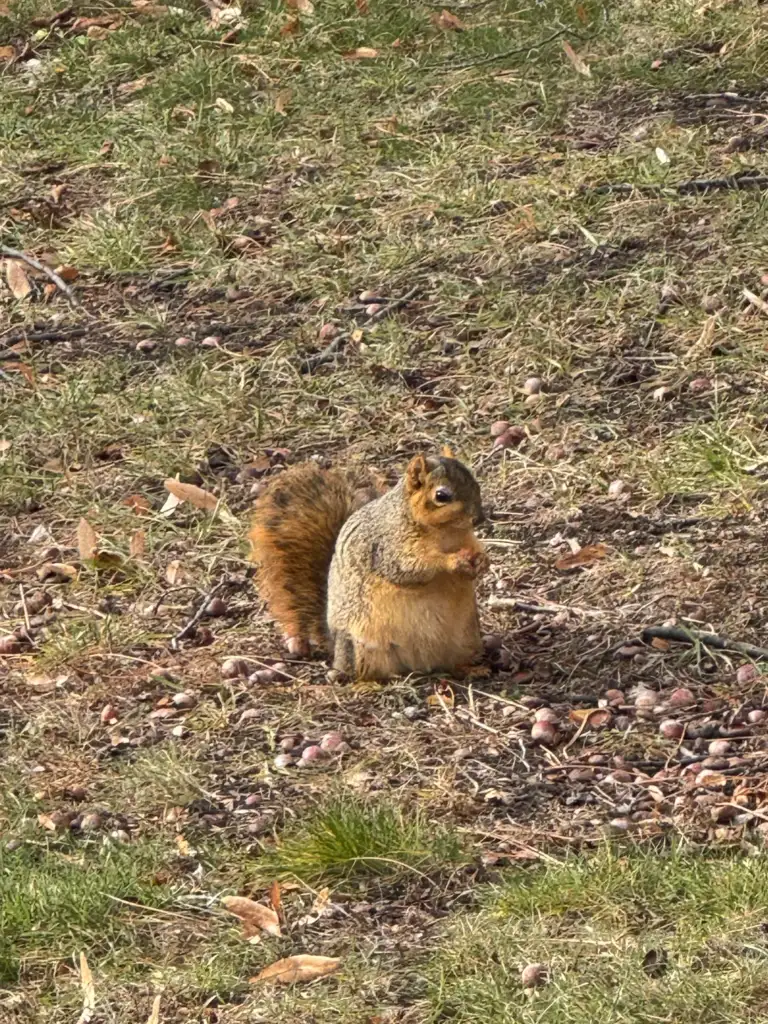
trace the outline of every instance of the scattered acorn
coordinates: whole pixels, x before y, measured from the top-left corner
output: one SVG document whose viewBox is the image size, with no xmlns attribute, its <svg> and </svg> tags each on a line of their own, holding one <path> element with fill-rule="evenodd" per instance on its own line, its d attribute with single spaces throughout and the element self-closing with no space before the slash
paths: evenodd
<svg viewBox="0 0 768 1024">
<path fill-rule="evenodd" d="M 531 739 L 535 742 L 547 746 L 554 746 L 557 744 L 559 737 L 558 731 L 552 722 L 548 721 L 536 721 L 533 725 L 531 731 Z"/>
<path fill-rule="evenodd" d="M 522 390 L 528 396 L 540 394 L 542 383 L 540 377 L 532 376 L 525 380 Z"/>
<path fill-rule="evenodd" d="M 674 740 L 681 739 L 685 733 L 685 726 L 675 720 L 667 719 L 661 722 L 659 726 L 659 732 L 664 738 Z"/>
<path fill-rule="evenodd" d="M 228 611 L 228 607 L 225 601 L 221 598 L 214 595 L 205 607 L 205 614 L 210 617 L 221 617 L 226 615 Z"/>
<path fill-rule="evenodd" d="M 534 722 L 547 722 L 554 725 L 560 724 L 560 716 L 551 707 L 542 707 L 535 711 L 534 716 Z"/>
<path fill-rule="evenodd" d="M 301 755 L 301 761 L 303 764 L 307 764 L 322 760 L 327 756 L 326 750 L 324 750 L 319 744 L 312 744 L 304 749 Z"/>
<path fill-rule="evenodd" d="M 532 963 L 524 967 L 521 972 L 521 981 L 524 988 L 529 989 L 537 988 L 546 985 L 549 979 L 549 970 L 548 965 L 541 963 Z"/>
<path fill-rule="evenodd" d="M 288 753 L 281 753 L 276 756 L 273 761 L 273 764 L 276 769 L 281 770 L 291 766 L 296 763 L 295 757 Z"/>
<path fill-rule="evenodd" d="M 622 495 L 626 490 L 626 485 L 624 481 L 620 479 L 615 479 L 608 485 L 607 494 L 610 499 L 616 499 Z"/>
<path fill-rule="evenodd" d="M 756 709 L 749 712 L 748 717 L 748 721 L 752 724 L 759 724 L 764 722 L 768 716 L 768 712 L 762 709 Z"/>
<path fill-rule="evenodd" d="M 100 719 L 103 724 L 113 724 L 118 721 L 118 713 L 116 708 L 111 704 L 106 704 L 103 708 L 100 714 Z"/>
<path fill-rule="evenodd" d="M 637 691 L 634 698 L 634 704 L 637 709 L 651 709 L 655 707 L 658 702 L 658 693 L 645 687 L 638 687 Z"/>
<path fill-rule="evenodd" d="M 366 305 L 375 302 L 381 302 L 386 301 L 380 292 L 366 290 L 361 292 L 358 297 L 360 302 Z"/>
<path fill-rule="evenodd" d="M 200 345 L 204 347 L 214 348 L 218 348 L 221 343 L 221 337 L 216 335 L 210 335 L 205 337 L 200 341 Z"/>
<path fill-rule="evenodd" d="M 679 708 L 688 706 L 695 703 L 695 697 L 690 689 L 683 687 L 679 687 L 674 690 L 668 698 L 667 703 L 670 707 Z"/>
<path fill-rule="evenodd" d="M 689 391 L 695 394 L 704 393 L 712 389 L 712 383 L 708 378 L 700 377 L 689 382 Z"/>
<path fill-rule="evenodd" d="M 610 706 L 620 706 L 626 703 L 625 695 L 620 689 L 609 689 L 604 693 L 604 698 Z"/>
<path fill-rule="evenodd" d="M 181 336 L 175 340 L 174 345 L 177 348 L 185 348 L 189 347 L 193 345 L 193 340 L 186 336 Z"/>
<path fill-rule="evenodd" d="M 250 665 L 245 659 L 235 657 L 226 659 L 222 664 L 221 669 L 221 676 L 226 679 L 231 679 L 239 677 L 248 677 Z"/>
<path fill-rule="evenodd" d="M 504 432 L 496 437 L 494 446 L 496 449 L 503 448 L 513 448 L 519 446 L 526 438 L 526 433 L 523 427 L 516 425 L 512 425 Z"/>
<path fill-rule="evenodd" d="M 487 634 L 482 637 L 484 650 L 489 653 L 496 652 L 501 650 L 503 641 L 501 636 L 498 634 Z"/>
<path fill-rule="evenodd" d="M 340 746 L 344 743 L 344 739 L 341 733 L 337 731 L 332 731 L 323 735 L 320 744 L 322 750 L 329 752 L 336 752 Z"/>
<path fill-rule="evenodd" d="M 751 663 L 745 663 L 738 668 L 736 675 L 736 679 L 739 684 L 745 684 L 753 682 L 758 678 L 759 674 L 757 667 Z"/>
<path fill-rule="evenodd" d="M 80 830 L 83 832 L 88 832 L 95 831 L 101 827 L 102 823 L 101 816 L 96 812 L 91 812 L 82 816 L 80 823 Z"/>
<path fill-rule="evenodd" d="M 172 703 L 175 708 L 184 709 L 189 709 L 194 707 L 197 702 L 196 696 L 188 691 L 182 691 L 175 694 L 172 698 Z"/>
<path fill-rule="evenodd" d="M 704 311 L 709 314 L 715 314 L 724 304 L 722 296 L 717 294 L 712 293 L 704 296 L 701 301 L 701 306 Z"/>
<path fill-rule="evenodd" d="M 339 329 L 337 325 L 333 323 L 324 323 L 318 333 L 319 340 L 324 341 L 330 341 L 336 338 L 339 333 Z"/>
<path fill-rule="evenodd" d="M 506 433 L 510 426 L 509 421 L 501 419 L 503 420 L 498 420 L 491 424 L 490 431 L 491 436 L 495 438 L 499 437 Z"/>
<path fill-rule="evenodd" d="M 721 739 L 714 739 L 709 743 L 708 750 L 709 754 L 716 757 L 722 757 L 728 755 L 732 749 L 732 745 L 727 740 Z"/>
<path fill-rule="evenodd" d="M 138 342 L 135 347 L 137 351 L 144 353 L 152 353 L 157 347 L 157 343 L 154 339 L 146 338 L 148 339 L 143 339 Z"/>
<path fill-rule="evenodd" d="M 367 316 L 371 317 L 375 315 L 380 312 L 384 305 L 376 302 L 368 304 L 365 308 L 365 312 Z"/>
</svg>

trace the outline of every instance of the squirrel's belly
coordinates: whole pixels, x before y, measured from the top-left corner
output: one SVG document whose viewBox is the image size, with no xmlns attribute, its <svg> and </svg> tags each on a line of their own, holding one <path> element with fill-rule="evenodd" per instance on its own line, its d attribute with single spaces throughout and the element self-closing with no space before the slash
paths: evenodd
<svg viewBox="0 0 768 1024">
<path fill-rule="evenodd" d="M 427 671 L 451 668 L 468 663 L 479 653 L 481 642 L 473 580 L 442 577 L 425 586 L 404 588 L 379 580 L 371 590 L 369 607 L 375 611 L 367 621 L 356 623 L 355 639 L 367 647 L 380 651 L 393 664 L 399 664 L 394 672 Z"/>
</svg>

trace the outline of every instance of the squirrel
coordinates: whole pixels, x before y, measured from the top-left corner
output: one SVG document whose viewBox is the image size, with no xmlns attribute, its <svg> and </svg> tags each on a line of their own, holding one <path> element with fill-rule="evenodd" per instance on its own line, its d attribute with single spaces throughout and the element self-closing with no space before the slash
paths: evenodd
<svg viewBox="0 0 768 1024">
<path fill-rule="evenodd" d="M 445 447 L 440 457 L 420 454 L 412 458 L 401 481 L 386 491 L 382 479 L 370 474 L 364 486 L 355 486 L 354 474 L 340 469 L 323 469 L 312 463 L 292 467 L 277 477 L 257 500 L 249 538 L 259 589 L 271 614 L 283 630 L 289 652 L 296 657 L 307 656 L 311 644 L 330 648 L 334 669 L 346 677 L 376 681 L 411 672 L 446 671 L 462 675 L 483 651 L 474 581 L 488 566 L 487 556 L 473 529 L 485 520 L 479 487 L 470 471 Z"/>
</svg>

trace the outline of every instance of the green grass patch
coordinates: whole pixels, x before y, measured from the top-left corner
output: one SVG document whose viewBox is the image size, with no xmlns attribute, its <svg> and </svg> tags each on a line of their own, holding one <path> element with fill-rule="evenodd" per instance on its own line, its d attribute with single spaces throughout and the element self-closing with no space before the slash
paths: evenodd
<svg viewBox="0 0 768 1024">
<path fill-rule="evenodd" d="M 373 876 L 390 880 L 419 876 L 456 867 L 465 859 L 461 843 L 455 833 L 431 821 L 420 811 L 409 812 L 387 800 L 363 802 L 345 795 L 331 799 L 298 825 L 286 828 L 259 864 L 259 871 L 267 877 L 297 880 L 311 885 L 338 884 Z"/>
<path fill-rule="evenodd" d="M 598 1020 L 605 1024 L 657 1024 L 662 1021 L 738 1024 L 765 1020 L 768 996 L 768 880 L 765 855 L 743 858 L 699 854 L 682 850 L 619 853 L 607 847 L 593 857 L 575 858 L 533 871 L 516 871 L 487 895 L 485 908 L 477 915 L 456 922 L 434 965 L 431 1020 L 464 1024 L 498 1024 L 512 1020 L 525 1024 L 584 1024 Z M 549 964 L 551 981 L 533 994 L 522 989 L 521 968 L 534 961 Z"/>
</svg>

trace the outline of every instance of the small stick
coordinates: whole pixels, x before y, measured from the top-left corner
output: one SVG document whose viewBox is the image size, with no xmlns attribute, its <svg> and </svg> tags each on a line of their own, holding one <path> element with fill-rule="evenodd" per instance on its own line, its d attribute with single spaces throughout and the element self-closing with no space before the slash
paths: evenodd
<svg viewBox="0 0 768 1024">
<path fill-rule="evenodd" d="M 391 313 L 407 304 L 410 299 L 416 294 L 419 289 L 417 284 L 402 296 L 389 302 L 381 309 L 369 318 L 368 324 L 373 324 L 383 319 Z"/>
<path fill-rule="evenodd" d="M 30 634 L 31 628 L 30 619 L 25 596 L 23 584 L 20 581 L 19 586 L 20 599 L 23 611 L 27 633 Z"/>
<path fill-rule="evenodd" d="M 491 597 L 488 601 L 488 606 L 492 608 L 504 608 L 536 614 L 556 614 L 564 611 L 587 616 L 602 616 L 608 613 L 598 609 L 583 609 L 579 607 L 559 604 L 543 605 L 532 604 L 514 599 Z"/>
<path fill-rule="evenodd" d="M 20 341 L 51 341 L 68 340 L 72 338 L 78 338 L 87 335 L 88 331 L 84 328 L 75 328 L 73 329 L 61 329 L 47 330 L 36 332 L 24 332 L 10 335 L 0 338 L 0 351 L 5 348 Z"/>
<path fill-rule="evenodd" d="M 714 634 L 680 627 L 668 626 L 651 626 L 644 629 L 642 633 L 642 640 L 658 638 L 691 644 L 699 643 L 715 649 L 733 651 L 755 660 L 768 660 L 768 649 Z"/>
<path fill-rule="evenodd" d="M 222 580 L 206 593 L 200 605 L 195 613 L 188 621 L 173 637 L 170 642 L 170 645 L 173 650 L 177 649 L 179 641 L 185 638 L 196 626 L 202 618 L 208 605 L 214 596 L 227 585 L 228 580 Z"/>
<path fill-rule="evenodd" d="M 523 46 L 503 51 L 476 59 L 469 58 L 463 61 L 438 63 L 426 66 L 426 70 L 444 70 L 449 71 L 476 67 L 502 60 L 512 56 L 530 52 L 550 43 L 564 35 L 567 30 L 563 28 L 546 37 Z"/>
<path fill-rule="evenodd" d="M 341 333 L 335 338 L 322 350 L 318 353 L 307 357 L 301 362 L 300 369 L 300 373 L 310 373 L 319 366 L 331 362 L 332 363 L 351 336 L 347 333 Z"/>
<path fill-rule="evenodd" d="M 734 189 L 741 189 L 753 187 L 762 188 L 768 187 L 768 175 L 752 175 L 750 176 L 736 176 L 708 179 L 693 179 L 677 183 L 655 185 L 651 184 L 635 184 L 624 182 L 607 183 L 599 186 L 583 186 L 581 191 L 596 194 L 607 194 L 611 193 L 628 194 L 635 192 L 647 194 L 660 194 L 667 190 L 675 191 L 682 194 L 704 192 L 711 190 Z"/>
<path fill-rule="evenodd" d="M 50 279 L 68 299 L 71 305 L 77 308 L 80 304 L 74 293 L 67 283 L 54 271 L 39 261 L 21 251 L 13 249 L 4 245 L 0 245 L 0 252 L 6 256 L 19 260 L 42 273 Z"/>
</svg>

